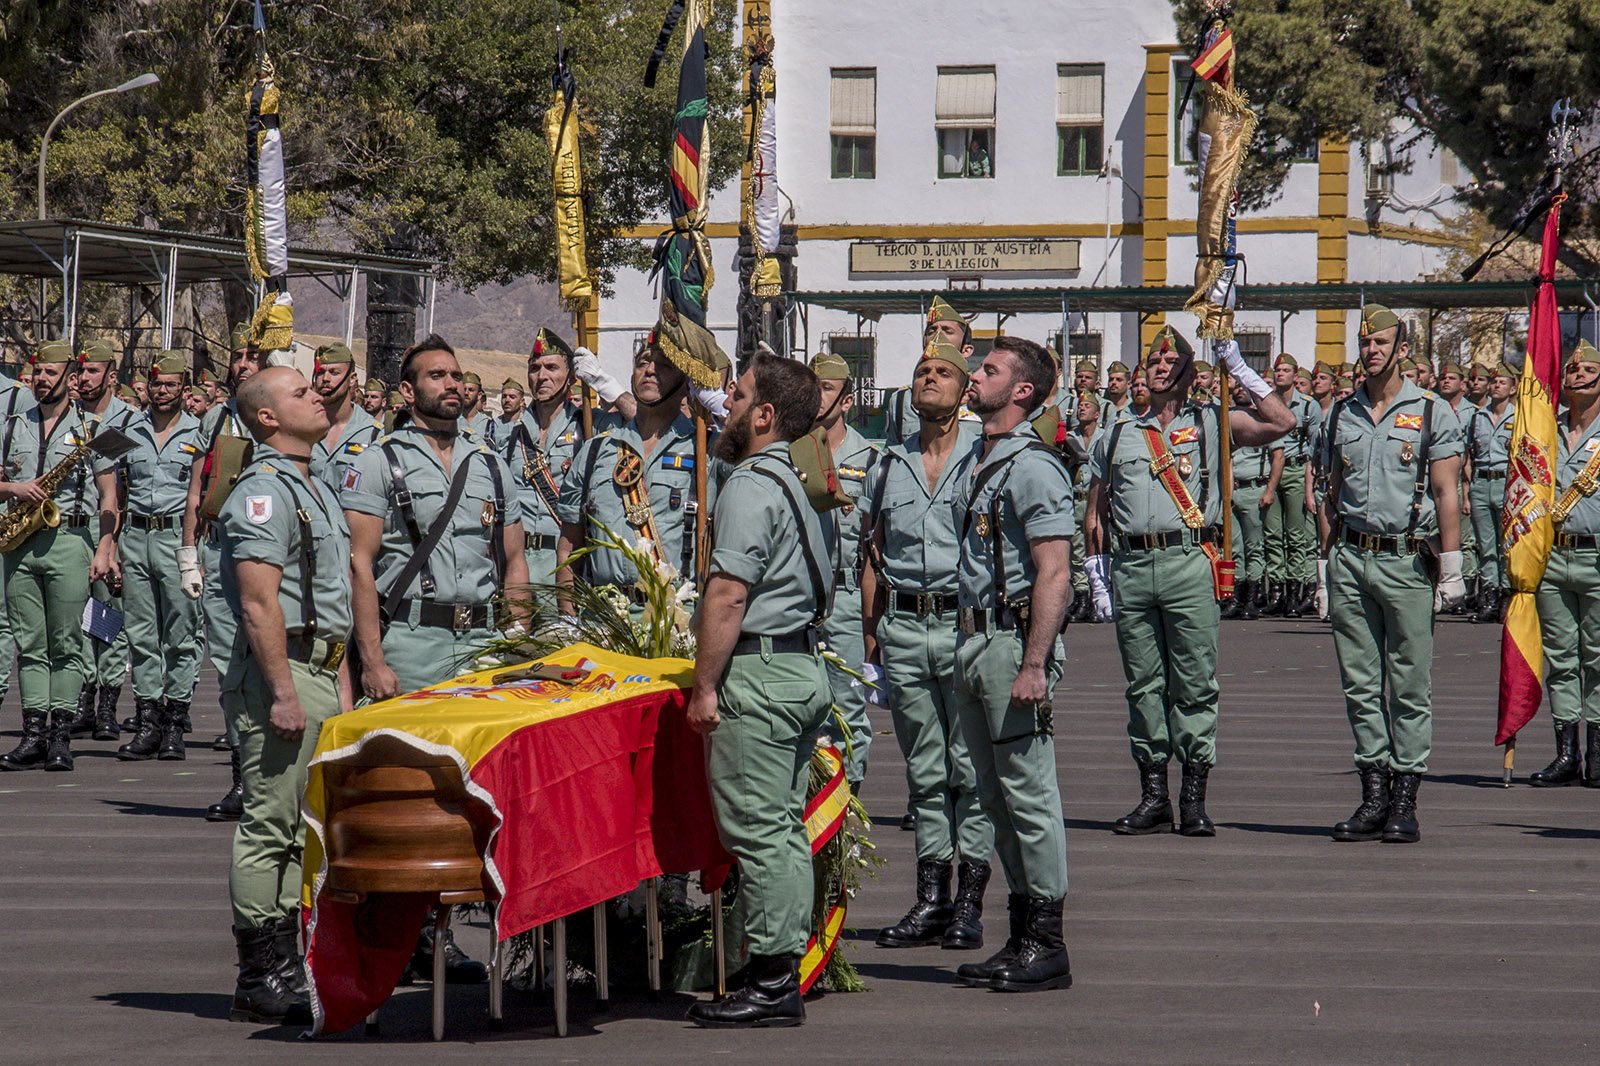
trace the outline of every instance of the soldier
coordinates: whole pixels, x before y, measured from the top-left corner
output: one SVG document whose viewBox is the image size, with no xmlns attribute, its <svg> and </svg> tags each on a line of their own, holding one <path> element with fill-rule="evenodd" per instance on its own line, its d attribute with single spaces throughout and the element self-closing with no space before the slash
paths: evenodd
<svg viewBox="0 0 1600 1066">
<path fill-rule="evenodd" d="M 929 307 L 923 337 L 924 346 L 930 340 L 941 340 L 957 347 L 970 364 L 973 354 L 972 332 L 970 322 L 939 296 L 935 296 Z M 886 432 L 886 445 L 903 444 L 917 429 L 916 415 L 909 389 L 897 389 L 885 399 Z"/>
<path fill-rule="evenodd" d="M 1410 351 L 1406 325 L 1386 307 L 1370 304 L 1362 310 L 1359 351 L 1368 375 L 1363 386 L 1334 409 L 1322 440 L 1330 482 L 1319 521 L 1336 649 L 1348 713 L 1356 741 L 1355 761 L 1362 783 L 1362 803 L 1349 819 L 1334 826 L 1333 839 L 1411 843 L 1420 839 L 1415 800 L 1431 747 L 1431 676 L 1435 588 L 1443 606 L 1449 608 L 1464 595 L 1459 542 L 1461 429 L 1448 405 L 1404 379 L 1397 367 Z M 1438 545 L 1425 536 L 1437 520 Z M 1438 552 L 1437 574 L 1429 558 Z"/>
<path fill-rule="evenodd" d="M 361 406 L 375 421 L 380 420 L 385 412 L 388 390 L 386 383 L 380 379 L 370 376 L 363 385 L 361 396 Z"/>
<path fill-rule="evenodd" d="M 1294 385 L 1296 392 L 1310 399 L 1312 390 L 1312 375 L 1310 371 L 1302 367 L 1296 367 L 1295 374 L 1295 381 Z"/>
<path fill-rule="evenodd" d="M 1200 359 L 1195 359 L 1195 379 L 1190 398 L 1193 402 L 1203 404 L 1216 401 L 1215 384 L 1215 370 L 1212 364 Z"/>
<path fill-rule="evenodd" d="M 947 685 L 955 670 L 958 539 L 953 507 L 958 465 L 979 435 L 976 427 L 958 417 L 968 379 L 967 362 L 956 347 L 935 340 L 917 366 L 912 392 L 920 429 L 904 444 L 890 447 L 873 472 L 868 493 L 868 566 L 863 570 L 861 598 L 865 639 L 864 677 L 880 686 L 868 699 L 890 707 L 897 739 L 905 759 L 917 854 L 917 900 L 900 922 L 878 934 L 879 947 L 906 947 L 937 944 L 953 949 L 981 948 L 983 896 L 990 876 L 994 829 L 980 808 L 972 762 Z M 1097 418 L 1098 402 L 1091 390 L 1079 393 L 1079 404 Z M 951 899 L 951 873 L 956 873 L 956 895 Z"/>
<path fill-rule="evenodd" d="M 492 448 L 498 446 L 494 434 L 494 419 L 484 408 L 484 394 L 480 376 L 474 372 L 468 372 L 463 375 L 463 415 L 464 428 L 469 428 Z"/>
<path fill-rule="evenodd" d="M 1070 426 L 1078 424 L 1080 398 L 1086 393 L 1095 394 L 1097 407 L 1096 426 L 1110 424 L 1111 408 L 1109 402 L 1100 397 L 1098 391 L 1099 369 L 1095 361 L 1084 359 L 1076 363 L 1072 389 L 1063 391 L 1056 406 L 1062 421 Z"/>
<path fill-rule="evenodd" d="M 1467 382 L 1467 399 L 1474 407 L 1483 408 L 1490 402 L 1490 386 L 1494 375 L 1490 367 L 1485 364 L 1476 362 L 1471 365 Z"/>
<path fill-rule="evenodd" d="M 1320 409 L 1316 403 L 1295 390 L 1296 359 L 1287 353 L 1281 353 L 1274 362 L 1273 390 L 1295 417 L 1295 428 L 1282 440 L 1282 473 L 1270 492 L 1264 494 L 1265 569 L 1268 580 L 1275 586 L 1267 597 L 1267 614 L 1281 613 L 1289 617 L 1299 617 L 1313 607 L 1315 584 L 1313 512 L 1306 492 L 1308 462 L 1320 427 Z"/>
<path fill-rule="evenodd" d="M 565 586 L 572 579 L 567 557 L 590 541 L 588 522 L 602 524 L 615 536 L 630 544 L 643 537 L 658 565 L 669 566 L 686 580 L 696 579 L 696 466 L 694 421 L 682 411 L 688 379 L 656 346 L 646 345 L 635 356 L 631 385 L 636 414 L 629 420 L 577 445 L 553 506 L 561 531 L 555 555 L 557 581 Z M 603 548 L 588 555 L 583 564 L 589 584 L 614 586 L 639 609 L 645 603 L 635 568 L 620 551 Z M 566 603 L 561 613 L 572 614 L 571 603 Z"/>
<path fill-rule="evenodd" d="M 1130 395 L 1132 380 L 1132 375 L 1128 367 L 1120 361 L 1114 361 L 1107 368 L 1107 377 L 1105 393 L 1107 408 L 1103 423 L 1108 426 L 1120 420 L 1127 412 L 1131 403 Z"/>
<path fill-rule="evenodd" d="M 1073 600 L 1069 615 L 1069 621 L 1080 622 L 1092 620 L 1093 614 L 1088 575 L 1084 565 L 1088 557 L 1084 536 L 1085 511 L 1087 504 L 1087 491 L 1090 474 L 1088 461 L 1068 462 L 1073 481 L 1075 530 L 1071 540 Z M 1104 405 L 1091 390 L 1080 394 L 1071 432 L 1077 439 L 1085 454 L 1091 453 L 1094 442 L 1102 430 L 1100 418 Z M 1136 377 L 1130 396 L 1136 396 L 1140 378 Z M 1143 390 L 1148 398 L 1147 384 Z"/>
<path fill-rule="evenodd" d="M 821 394 L 814 374 L 800 363 L 758 352 L 734 386 L 717 454 L 735 467 L 719 493 L 708 577 L 698 615 L 697 684 L 688 705 L 688 724 L 704 735 L 712 803 L 723 844 L 740 862 L 750 953 L 745 986 L 717 1002 L 697 1002 L 688 1019 L 703 1027 L 792 1026 L 805 1020 L 797 967 L 812 923 L 813 885 L 811 854 L 802 817 L 815 742 L 831 704 L 828 681 L 816 647 L 832 584 L 823 526 L 791 464 L 789 445 L 809 432 L 819 408 Z"/>
<path fill-rule="evenodd" d="M 1560 396 L 1567 406 L 1560 419 L 1556 488 L 1554 545 L 1536 596 L 1545 661 L 1545 680 L 1556 737 L 1557 755 L 1550 765 L 1530 776 L 1530 783 L 1537 787 L 1563 786 L 1581 781 L 1584 786 L 1600 788 L 1600 500 L 1595 493 L 1600 484 L 1600 366 L 1600 354 L 1588 341 L 1580 339 L 1565 364 Z M 1586 721 L 1586 750 L 1581 758 L 1578 749 L 1579 717 Z"/>
<path fill-rule="evenodd" d="M 1052 691 L 1063 667 L 1060 645 L 1070 594 L 1070 539 L 1074 529 L 1071 478 L 1056 446 L 1041 442 L 1029 420 L 1048 399 L 1056 369 L 1045 348 L 1025 339 L 1003 335 L 974 374 L 968 390 L 968 407 L 983 420 L 983 443 L 966 454 L 954 472 L 953 519 L 958 532 L 958 634 L 951 697 L 971 756 L 982 809 L 993 825 L 996 846 L 1008 887 L 1009 934 L 1006 944 L 986 961 L 959 966 L 956 978 L 965 985 L 1008 991 L 1036 991 L 1071 987 L 1070 965 L 1062 934 L 1062 910 L 1067 887 L 1065 839 L 1053 741 Z"/>
<path fill-rule="evenodd" d="M 184 399 L 184 410 L 199 420 L 203 420 L 210 409 L 209 397 L 205 389 L 197 385 L 191 385 L 185 390 Z"/>
<path fill-rule="evenodd" d="M 1151 393 L 1147 369 L 1142 364 L 1135 370 L 1130 388 L 1130 402 L 1127 414 L 1138 417 L 1142 417 L 1148 412 L 1151 401 Z"/>
<path fill-rule="evenodd" d="M 1471 482 L 1470 450 L 1463 463 L 1463 479 L 1469 487 L 1469 493 L 1462 493 L 1463 518 L 1460 524 L 1463 559 L 1463 577 L 1468 591 L 1464 602 L 1450 610 L 1450 614 L 1461 614 L 1468 610 L 1476 612 L 1481 581 L 1479 570 L 1477 542 L 1471 516 L 1469 497 Z M 1477 411 L 1467 399 L 1465 370 L 1459 363 L 1447 361 L 1440 366 L 1437 392 L 1450 406 L 1465 431 L 1470 432 L 1471 422 Z"/>
<path fill-rule="evenodd" d="M 524 386 L 509 377 L 502 383 L 500 391 L 500 412 L 495 421 L 494 435 L 497 442 L 503 442 L 520 418 L 524 407 Z"/>
<path fill-rule="evenodd" d="M 834 554 L 835 599 L 822 631 L 825 644 L 848 663 L 864 663 L 864 655 L 860 589 L 862 529 L 866 515 L 854 502 L 823 516 Z M 853 386 L 848 365 L 839 355 L 818 354 L 810 365 L 819 382 L 822 399 L 817 421 L 831 450 L 841 489 L 852 501 L 858 501 L 881 452 L 845 421 L 853 405 Z M 824 726 L 824 734 L 846 753 L 846 774 L 853 792 L 858 793 L 866 771 L 873 730 L 866 709 L 866 691 L 830 663 L 827 669 L 839 717 L 830 715 Z"/>
<path fill-rule="evenodd" d="M 71 731 L 74 739 L 91 736 L 98 740 L 116 740 L 119 734 L 116 709 L 128 669 L 128 638 L 124 627 L 120 627 L 109 642 L 84 632 L 86 675 Z M 81 346 L 77 379 L 78 402 L 91 437 L 103 427 L 126 434 L 130 424 L 141 416 L 140 410 L 117 395 L 117 350 L 109 343 L 100 339 Z M 91 585 L 91 596 L 119 616 L 124 614 L 119 575 L 116 581 L 98 580 Z M 124 469 L 118 464 L 119 481 Z"/>
<path fill-rule="evenodd" d="M 205 368 L 200 371 L 198 378 L 198 383 L 205 391 L 208 404 L 214 407 L 224 401 L 219 392 L 223 383 L 211 369 Z M 230 338 L 236 351 L 241 333 L 248 328 L 242 324 L 233 327 Z"/>
<path fill-rule="evenodd" d="M 312 448 L 311 473 L 334 493 L 340 492 L 345 471 L 382 434 L 382 428 L 372 416 L 354 402 L 356 391 L 353 353 L 344 344 L 334 343 L 319 347 L 316 351 L 313 374 L 313 387 L 328 410 L 329 428 L 327 435 Z"/>
<path fill-rule="evenodd" d="M 1502 362 L 1494 369 L 1489 391 L 1489 404 L 1474 413 L 1466 428 L 1466 445 L 1470 478 L 1466 510 L 1470 517 L 1478 552 L 1478 569 L 1482 584 L 1477 611 L 1472 616 L 1472 622 L 1495 622 L 1499 620 L 1503 589 L 1503 550 L 1499 526 L 1501 509 L 1504 503 L 1511 437 L 1514 429 L 1516 374 Z"/>
<path fill-rule="evenodd" d="M 189 707 L 197 682 L 199 662 L 199 608 L 184 592 L 174 561 L 181 544 L 183 521 L 192 468 L 203 447 L 199 420 L 180 409 L 188 372 L 187 357 L 177 350 L 160 351 L 150 368 L 151 410 L 124 430 L 136 445 L 125 459 L 127 512 L 120 539 L 126 630 L 131 651 L 133 689 L 140 732 L 117 752 L 123 760 L 145 760 L 166 751 L 168 759 L 181 752 L 181 724 L 150 711 L 154 706 Z M 206 813 L 209 820 L 236 820 L 243 794 L 236 751 L 232 761 L 233 788 Z"/>
<path fill-rule="evenodd" d="M 332 492 L 309 472 L 311 450 L 328 430 L 327 408 L 311 385 L 291 367 L 270 367 L 251 377 L 238 392 L 238 413 L 256 443 L 253 456 L 217 517 L 222 549 L 217 577 L 244 638 L 221 687 L 224 706 L 237 731 L 244 784 L 243 813 L 234 835 L 229 884 L 239 969 L 229 1020 L 273 1024 L 309 1024 L 310 1017 L 299 950 L 302 825 L 299 804 L 322 722 L 341 710 L 339 678 L 351 625 L 350 537 L 345 519 Z"/>
<path fill-rule="evenodd" d="M 70 727 L 85 677 L 85 642 L 81 624 L 91 582 L 118 578 L 115 544 L 118 506 L 115 464 L 92 451 L 51 485 L 41 481 L 91 437 L 83 411 L 69 399 L 69 389 L 80 368 L 69 343 L 50 341 L 35 352 L 33 389 L 37 405 L 14 415 L 4 430 L 5 452 L 0 458 L 7 479 L 0 483 L 0 499 L 9 502 L 13 512 L 53 499 L 60 511 L 59 526 L 43 524 L 3 558 L 6 601 L 17 649 L 18 678 L 24 724 L 21 744 L 0 759 L 0 769 L 71 771 Z"/>
<path fill-rule="evenodd" d="M 1255 620 L 1261 616 L 1258 593 L 1266 574 L 1268 548 L 1265 520 L 1275 509 L 1287 478 L 1284 441 L 1278 440 L 1265 445 L 1236 444 L 1231 451 L 1232 485 L 1231 505 L 1233 514 L 1232 547 L 1240 579 L 1235 581 L 1235 597 L 1221 610 L 1222 617 Z M 1235 405 L 1248 406 L 1251 398 L 1238 382 L 1233 382 L 1232 395 Z M 1303 471 L 1299 471 L 1297 481 L 1303 480 Z"/>
<path fill-rule="evenodd" d="M 0 458 L 10 453 L 11 439 L 17 424 L 16 416 L 37 405 L 31 387 L 21 384 L 21 368 L 9 362 L 5 366 L 5 373 L 0 374 L 0 407 L 4 421 L 0 423 Z M 4 597 L 4 582 L 0 579 L 0 702 L 9 692 L 15 655 L 15 645 Z M 4 469 L 0 477 L 9 477 L 9 469 Z"/>
<path fill-rule="evenodd" d="M 1126 677 L 1130 744 L 1142 787 L 1139 804 L 1113 826 L 1118 834 L 1162 833 L 1172 830 L 1172 811 L 1167 788 L 1167 765 L 1174 754 L 1182 764 L 1178 830 L 1186 836 L 1214 836 L 1215 828 L 1204 807 L 1209 773 L 1215 762 L 1219 690 L 1216 678 L 1218 611 L 1213 561 L 1220 537 L 1220 409 L 1186 400 L 1195 375 L 1193 349 L 1170 325 L 1153 337 L 1145 360 L 1153 395 L 1150 414 L 1103 435 L 1094 454 L 1088 511 L 1091 590 L 1099 617 L 1109 615 L 1114 594 L 1118 644 Z M 1256 405 L 1230 408 L 1228 428 L 1235 446 L 1268 445 L 1294 428 L 1294 417 L 1271 387 L 1245 362 L 1235 342 L 1217 345 L 1218 360 Z"/>
</svg>

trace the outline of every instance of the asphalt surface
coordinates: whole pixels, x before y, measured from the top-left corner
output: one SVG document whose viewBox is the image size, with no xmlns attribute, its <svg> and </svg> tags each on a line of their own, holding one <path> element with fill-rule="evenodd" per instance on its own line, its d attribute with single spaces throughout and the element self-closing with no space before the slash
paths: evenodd
<svg viewBox="0 0 1600 1066">
<path fill-rule="evenodd" d="M 554 1038 L 548 1004 L 508 991 L 504 1031 L 488 1029 L 483 986 L 452 989 L 446 1043 L 428 1040 L 428 987 L 403 988 L 384 1010 L 380 1037 L 349 1033 L 320 1043 L 296 1042 L 296 1032 L 227 1022 L 234 971 L 226 883 L 231 832 L 201 815 L 227 784 L 226 760 L 207 746 L 220 727 L 213 680 L 202 685 L 188 762 L 117 763 L 111 744 L 83 743 L 75 773 L 0 775 L 0 1063 L 339 1063 L 480 1062 L 503 1058 L 602 1063 L 835 1061 L 1123 1063 L 1594 1063 L 1600 791 L 1527 788 L 1526 775 L 1549 760 L 1554 743 L 1544 714 L 1523 733 L 1516 788 L 1499 788 L 1500 752 L 1492 746 L 1499 628 L 1441 621 L 1435 662 L 1435 757 L 1419 798 L 1424 841 L 1411 847 L 1331 843 L 1327 829 L 1353 809 L 1359 795 L 1329 632 L 1312 621 L 1223 623 L 1221 757 L 1210 788 L 1216 839 L 1116 838 L 1108 826 L 1134 803 L 1137 784 L 1127 748 L 1121 674 L 1110 627 L 1075 626 L 1068 636 L 1068 678 L 1056 695 L 1059 764 L 1067 817 L 1071 882 L 1066 927 L 1077 985 L 1069 991 L 1015 996 L 954 987 L 949 974 L 966 953 L 874 948 L 876 928 L 896 920 L 911 900 L 913 835 L 896 830 L 907 792 L 893 736 L 879 734 L 865 791 L 884 868 L 852 906 L 850 954 L 872 991 L 814 999 L 803 1029 L 742 1033 L 701 1032 L 681 1021 L 690 997 L 620 997 L 605 1015 L 575 992 L 570 1037 Z M 1004 889 L 998 874 L 990 892 L 990 941 L 1004 936 Z M 481 925 L 462 930 L 463 945 L 481 957 L 488 937 Z M 18 722 L 14 692 L 3 709 L 8 750 Z"/>
</svg>

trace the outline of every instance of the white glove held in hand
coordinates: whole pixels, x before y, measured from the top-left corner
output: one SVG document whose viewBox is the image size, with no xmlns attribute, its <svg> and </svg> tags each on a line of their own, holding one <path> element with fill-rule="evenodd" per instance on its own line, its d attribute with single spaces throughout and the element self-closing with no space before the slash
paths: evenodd
<svg viewBox="0 0 1600 1066">
<path fill-rule="evenodd" d="M 852 687 L 866 687 L 866 702 L 877 706 L 886 706 L 885 673 L 881 666 L 871 663 L 863 663 L 861 669 L 862 680 L 852 680 Z"/>
<path fill-rule="evenodd" d="M 1440 558 L 1440 579 L 1438 590 L 1441 608 L 1447 610 L 1454 608 L 1464 600 L 1466 592 L 1463 574 L 1463 558 L 1460 550 L 1442 552 Z"/>
<path fill-rule="evenodd" d="M 1105 555 L 1096 555 L 1087 557 L 1084 568 L 1089 578 L 1095 622 L 1109 622 L 1114 616 L 1111 596 L 1109 576 L 1109 557 Z"/>
<path fill-rule="evenodd" d="M 1246 363 L 1236 342 L 1230 340 L 1217 344 L 1215 349 L 1218 360 L 1224 370 L 1246 390 L 1254 399 L 1259 400 L 1272 391 L 1272 387 Z"/>
<path fill-rule="evenodd" d="M 595 391 L 602 401 L 613 405 L 625 390 L 621 384 L 604 369 L 596 355 L 586 347 L 579 347 L 574 350 L 574 371 L 581 380 Z"/>
<path fill-rule="evenodd" d="M 180 585 L 184 594 L 192 600 L 198 600 L 202 594 L 203 580 L 198 560 L 198 548 L 193 546 L 181 546 L 176 549 L 175 555 L 180 574 Z"/>
<path fill-rule="evenodd" d="M 1319 560 L 1317 564 L 1317 581 L 1316 604 L 1319 618 L 1326 620 L 1329 616 L 1329 596 L 1327 576 L 1329 563 L 1325 560 Z"/>
<path fill-rule="evenodd" d="M 725 419 L 727 415 L 727 392 L 722 388 L 712 389 L 691 385 L 692 400 L 716 419 Z"/>
</svg>

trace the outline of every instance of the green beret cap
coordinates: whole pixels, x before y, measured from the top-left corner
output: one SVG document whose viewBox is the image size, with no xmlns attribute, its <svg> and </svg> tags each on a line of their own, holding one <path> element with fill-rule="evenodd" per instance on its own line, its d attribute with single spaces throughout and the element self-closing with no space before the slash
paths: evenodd
<svg viewBox="0 0 1600 1066">
<path fill-rule="evenodd" d="M 1298 380 L 1303 380 L 1310 382 L 1313 374 L 1308 369 L 1297 366 L 1294 373 L 1294 377 Z"/>
<path fill-rule="evenodd" d="M 1315 365 L 1315 373 L 1325 374 L 1331 378 L 1338 379 L 1340 372 L 1340 367 L 1334 364 L 1319 360 Z"/>
<path fill-rule="evenodd" d="M 195 385 L 188 388 L 189 394 L 199 399 L 208 400 L 208 396 L 206 391 L 202 386 Z"/>
<path fill-rule="evenodd" d="M 405 401 L 402 393 L 398 391 L 389 391 L 387 401 L 390 404 L 403 404 Z"/>
<path fill-rule="evenodd" d="M 1503 361 L 1496 363 L 1493 372 L 1494 376 L 1503 376 L 1516 380 L 1519 376 L 1517 371 L 1513 370 L 1510 366 Z"/>
<path fill-rule="evenodd" d="M 951 321 L 965 324 L 970 320 L 962 315 L 952 306 L 941 297 L 935 296 L 930 305 L 927 318 L 927 324 L 931 325 L 941 321 Z"/>
<path fill-rule="evenodd" d="M 64 341 L 51 341 L 37 348 L 30 361 L 32 365 L 45 364 L 61 364 L 74 362 L 75 358 L 71 345 Z"/>
<path fill-rule="evenodd" d="M 1471 368 L 1468 376 L 1470 379 L 1489 378 L 1493 376 L 1492 370 L 1487 366 L 1481 363 L 1474 363 Z"/>
<path fill-rule="evenodd" d="M 366 391 L 376 391 L 381 393 L 387 391 L 387 384 L 381 379 L 374 377 L 369 377 L 363 386 Z"/>
<path fill-rule="evenodd" d="M 1413 357 L 1407 357 L 1399 362 L 1399 369 L 1403 371 L 1410 370 L 1414 371 L 1418 369 L 1418 361 Z"/>
<path fill-rule="evenodd" d="M 120 399 L 137 402 L 139 399 L 139 393 L 130 385 L 121 385 L 116 392 Z"/>
<path fill-rule="evenodd" d="M 210 384 L 216 384 L 219 380 L 215 373 L 211 369 L 207 368 L 201 370 L 198 377 L 198 382 L 203 385 Z"/>
<path fill-rule="evenodd" d="M 1214 372 L 1215 368 L 1213 364 L 1201 359 L 1195 359 L 1194 366 L 1197 372 L 1201 371 Z"/>
<path fill-rule="evenodd" d="M 964 378 L 970 375 L 968 364 L 960 349 L 944 340 L 929 340 L 924 349 L 920 361 L 933 360 L 945 361 L 956 368 Z"/>
<path fill-rule="evenodd" d="M 168 349 L 158 353 L 151 363 L 149 373 L 152 377 L 157 374 L 181 374 L 188 371 L 188 357 L 182 350 Z"/>
<path fill-rule="evenodd" d="M 1361 310 L 1360 336 L 1367 336 L 1400 325 L 1400 320 L 1389 308 L 1376 304 L 1366 304 Z"/>
<path fill-rule="evenodd" d="M 1600 364 L 1600 352 L 1589 341 L 1580 338 L 1573 349 L 1568 358 L 1567 362 L 1580 362 Z"/>
<path fill-rule="evenodd" d="M 1093 374 L 1098 378 L 1099 372 L 1099 367 L 1094 361 L 1087 359 L 1082 359 L 1077 362 L 1074 369 L 1075 374 L 1088 373 Z"/>
<path fill-rule="evenodd" d="M 511 378 L 507 378 L 501 384 L 500 388 L 501 392 L 510 391 L 525 392 L 525 386 Z"/>
<path fill-rule="evenodd" d="M 574 357 L 573 349 L 565 340 L 545 327 L 540 327 L 536 330 L 530 356 L 532 358 L 538 358 L 546 354 L 547 350 L 552 349 L 564 355 L 569 359 Z"/>
<path fill-rule="evenodd" d="M 1286 352 L 1279 354 L 1274 361 L 1273 365 L 1275 369 L 1286 366 L 1292 369 L 1298 370 L 1299 366 L 1298 361 L 1290 354 Z"/>
<path fill-rule="evenodd" d="M 1185 356 L 1193 357 L 1195 351 L 1186 339 L 1169 325 L 1163 327 L 1153 338 L 1147 349 L 1146 358 L 1165 350 L 1175 350 Z"/>
<path fill-rule="evenodd" d="M 116 363 L 118 355 L 115 349 L 109 342 L 102 340 L 96 340 L 85 343 L 81 349 L 80 362 L 84 364 L 93 363 Z"/>
<path fill-rule="evenodd" d="M 335 342 L 320 346 L 316 350 L 314 360 L 314 366 L 329 365 L 345 365 L 354 363 L 354 354 L 344 343 Z"/>
<path fill-rule="evenodd" d="M 1451 360 L 1447 360 L 1440 365 L 1439 373 L 1441 375 L 1453 373 L 1459 376 L 1465 376 L 1465 370 L 1459 362 Z"/>
<path fill-rule="evenodd" d="M 249 322 L 234 324 L 230 330 L 230 352 L 246 349 L 251 349 L 255 347 L 252 331 Z"/>
<path fill-rule="evenodd" d="M 1336 380 L 1336 387 L 1340 389 L 1350 388 L 1354 388 L 1354 381 L 1352 377 L 1347 375 L 1340 375 Z"/>
<path fill-rule="evenodd" d="M 463 382 L 477 385 L 481 387 L 482 383 L 481 378 L 476 372 L 466 372 L 463 376 Z"/>
<path fill-rule="evenodd" d="M 851 379 L 850 369 L 846 361 L 840 356 L 829 353 L 818 353 L 811 361 L 810 368 L 819 381 L 847 381 Z"/>
<path fill-rule="evenodd" d="M 1130 371 L 1127 365 L 1119 360 L 1111 363 L 1106 367 L 1107 376 L 1115 374 L 1129 375 Z"/>
</svg>

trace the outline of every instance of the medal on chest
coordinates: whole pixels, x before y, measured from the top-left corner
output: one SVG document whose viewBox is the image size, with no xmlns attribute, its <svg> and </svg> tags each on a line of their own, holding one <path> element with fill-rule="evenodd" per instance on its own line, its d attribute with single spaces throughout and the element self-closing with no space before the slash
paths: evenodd
<svg viewBox="0 0 1600 1066">
<path fill-rule="evenodd" d="M 1409 439 L 1401 443 L 1399 457 L 1402 463 L 1410 465 L 1415 459 L 1415 453 L 1413 444 Z"/>
<path fill-rule="evenodd" d="M 637 453 L 628 448 L 621 448 L 613 470 L 613 480 L 624 496 L 624 516 L 629 525 L 637 529 L 644 529 L 650 524 L 652 515 L 648 499 L 642 490 L 643 460 Z"/>
<path fill-rule="evenodd" d="M 981 537 L 988 537 L 990 530 L 990 525 L 988 513 L 980 512 L 976 517 L 975 524 L 977 533 Z"/>
<path fill-rule="evenodd" d="M 1191 457 L 1187 454 L 1183 454 L 1178 457 L 1178 466 L 1179 472 L 1182 477 L 1187 478 L 1193 473 L 1193 463 Z"/>
</svg>

